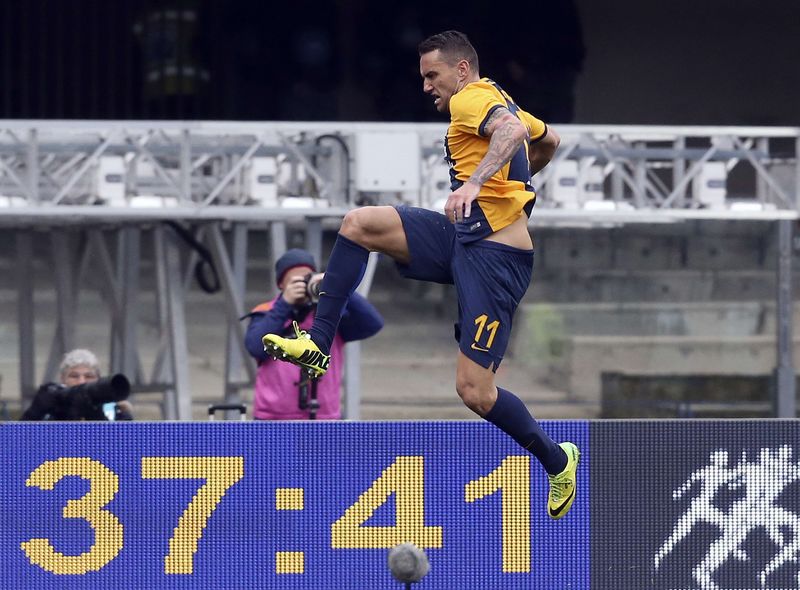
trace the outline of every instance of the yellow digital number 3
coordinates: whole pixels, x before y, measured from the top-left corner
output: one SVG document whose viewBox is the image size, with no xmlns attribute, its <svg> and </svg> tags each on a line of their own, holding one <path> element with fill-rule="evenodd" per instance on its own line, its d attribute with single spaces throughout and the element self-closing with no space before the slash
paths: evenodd
<svg viewBox="0 0 800 590">
<path fill-rule="evenodd" d="M 424 479 L 423 456 L 400 456 L 388 467 L 382 473 L 358 499 L 331 527 L 331 548 L 355 548 L 364 549 L 391 548 L 400 543 L 407 542 L 413 543 L 421 548 L 442 548 L 442 527 L 424 525 Z M 362 526 L 364 522 L 370 518 L 376 509 L 385 504 L 391 494 L 395 494 L 395 526 Z"/>
<path fill-rule="evenodd" d="M 119 488 L 118 476 L 101 463 L 91 458 L 61 458 L 54 461 L 44 462 L 33 471 L 25 482 L 27 486 L 50 491 L 63 477 L 76 476 L 89 480 L 91 488 L 82 498 L 69 500 L 61 513 L 66 518 L 84 519 L 94 529 L 95 537 L 93 545 L 85 552 L 78 555 L 65 555 L 57 551 L 47 538 L 35 538 L 21 543 L 21 547 L 31 562 L 49 572 L 57 574 L 83 574 L 101 569 L 118 555 L 123 546 L 123 527 L 115 515 L 103 508 L 114 498 Z"/>
</svg>

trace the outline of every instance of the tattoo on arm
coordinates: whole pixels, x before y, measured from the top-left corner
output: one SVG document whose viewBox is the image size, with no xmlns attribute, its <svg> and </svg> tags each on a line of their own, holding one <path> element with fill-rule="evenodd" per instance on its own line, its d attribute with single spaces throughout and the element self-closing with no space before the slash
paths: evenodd
<svg viewBox="0 0 800 590">
<path fill-rule="evenodd" d="M 521 145 L 524 138 L 520 138 L 516 130 L 518 120 L 512 115 L 508 109 L 502 107 L 497 109 L 489 116 L 484 128 L 491 129 L 493 125 L 497 125 L 492 131 L 488 151 L 467 182 L 481 186 L 507 163 L 511 160 L 514 154 Z M 506 116 L 514 118 L 502 121 Z"/>
</svg>

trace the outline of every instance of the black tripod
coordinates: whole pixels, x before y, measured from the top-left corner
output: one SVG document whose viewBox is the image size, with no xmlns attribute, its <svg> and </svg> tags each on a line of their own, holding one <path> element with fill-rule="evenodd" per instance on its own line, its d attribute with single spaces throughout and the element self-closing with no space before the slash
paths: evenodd
<svg viewBox="0 0 800 590">
<path fill-rule="evenodd" d="M 309 410 L 309 420 L 315 420 L 320 406 L 317 396 L 318 377 L 314 371 L 307 369 L 301 368 L 300 381 L 298 382 L 299 388 L 299 394 L 298 405 L 301 410 Z"/>
</svg>

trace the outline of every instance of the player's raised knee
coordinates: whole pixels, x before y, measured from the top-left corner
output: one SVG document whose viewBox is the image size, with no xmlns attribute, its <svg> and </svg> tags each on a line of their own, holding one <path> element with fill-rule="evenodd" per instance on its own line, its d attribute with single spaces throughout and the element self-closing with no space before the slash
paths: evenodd
<svg viewBox="0 0 800 590">
<path fill-rule="evenodd" d="M 494 399 L 490 391 L 470 381 L 457 378 L 456 385 L 456 390 L 465 405 L 472 411 L 481 416 L 485 416 L 491 409 L 494 403 Z"/>
<path fill-rule="evenodd" d="M 340 234 L 357 243 L 362 244 L 372 232 L 373 219 L 370 211 L 371 207 L 365 207 L 354 209 L 347 212 L 344 217 L 339 232 Z"/>
<path fill-rule="evenodd" d="M 367 206 L 348 211 L 344 216 L 339 233 L 345 237 L 369 249 L 376 249 L 382 245 L 381 241 L 383 236 L 387 235 L 400 224 L 399 217 L 392 207 L 382 206 Z"/>
</svg>

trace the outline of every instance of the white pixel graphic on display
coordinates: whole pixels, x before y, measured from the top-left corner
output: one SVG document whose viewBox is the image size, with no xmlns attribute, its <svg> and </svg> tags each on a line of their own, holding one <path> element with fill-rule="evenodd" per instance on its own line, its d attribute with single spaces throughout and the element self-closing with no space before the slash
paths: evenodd
<svg viewBox="0 0 800 590">
<path fill-rule="evenodd" d="M 678 543 L 689 535 L 697 524 L 705 523 L 718 527 L 720 534 L 710 545 L 704 557 L 693 569 L 693 577 L 702 590 L 716 590 L 720 588 L 713 578 L 715 572 L 732 557 L 745 562 L 751 559 L 741 547 L 750 534 L 762 528 L 777 548 L 776 553 L 758 573 L 758 579 L 762 587 L 767 587 L 768 577 L 789 562 L 797 564 L 800 557 L 800 515 L 786 509 L 777 502 L 786 487 L 800 479 L 800 464 L 793 462 L 793 448 L 787 444 L 777 448 L 764 447 L 759 450 L 757 459 L 749 462 L 745 452 L 735 467 L 729 466 L 729 453 L 725 450 L 716 450 L 710 454 L 709 464 L 697 470 L 672 494 L 673 500 L 678 501 L 698 482 L 700 488 L 654 557 L 655 569 L 659 568 L 666 556 L 670 554 Z M 731 490 L 743 488 L 743 495 L 732 503 L 725 513 L 713 503 L 724 485 Z M 800 570 L 795 574 L 800 587 Z"/>
</svg>

